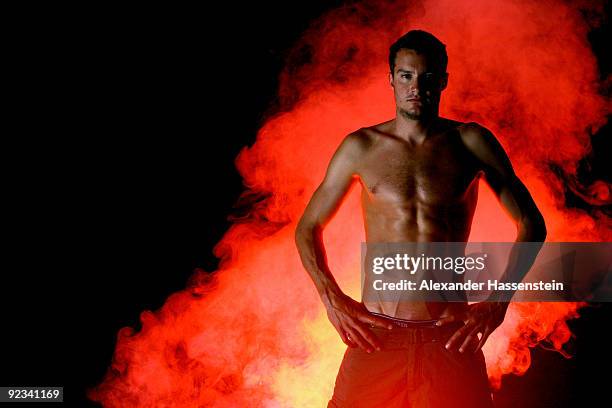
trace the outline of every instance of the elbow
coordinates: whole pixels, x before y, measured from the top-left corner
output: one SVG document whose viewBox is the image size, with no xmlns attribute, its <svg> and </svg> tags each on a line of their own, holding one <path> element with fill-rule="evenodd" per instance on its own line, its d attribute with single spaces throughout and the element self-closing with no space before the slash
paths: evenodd
<svg viewBox="0 0 612 408">
<path fill-rule="evenodd" d="M 294 237 L 295 242 L 298 247 L 306 240 L 312 237 L 316 232 L 318 228 L 316 224 L 308 222 L 302 218 L 298 223 L 295 230 Z"/>
<path fill-rule="evenodd" d="M 300 244 L 302 241 L 304 234 L 304 229 L 303 225 L 300 224 L 302 223 L 298 223 L 294 233 L 294 240 L 297 247 L 299 248 Z"/>
<path fill-rule="evenodd" d="M 537 215 L 524 220 L 521 224 L 521 230 L 519 235 L 522 241 L 535 242 L 545 242 L 547 235 L 547 230 L 545 221 L 540 212 Z"/>
<path fill-rule="evenodd" d="M 534 235 L 534 237 L 533 241 L 538 242 L 543 242 L 546 240 L 547 234 L 547 230 L 545 224 L 546 223 L 542 223 L 536 230 L 533 235 Z"/>
<path fill-rule="evenodd" d="M 546 241 L 547 234 L 547 230 L 545 221 L 541 213 L 538 213 L 536 231 L 535 233 L 536 237 L 535 241 L 542 242 Z"/>
<path fill-rule="evenodd" d="M 303 230 L 304 229 L 300 221 L 297 225 L 294 232 L 294 238 L 295 244 L 299 247 L 303 234 L 304 233 Z"/>
</svg>

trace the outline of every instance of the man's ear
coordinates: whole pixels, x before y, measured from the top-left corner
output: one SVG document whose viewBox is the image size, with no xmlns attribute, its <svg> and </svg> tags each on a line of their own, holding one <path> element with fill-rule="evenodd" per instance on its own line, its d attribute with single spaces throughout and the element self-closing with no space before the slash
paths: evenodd
<svg viewBox="0 0 612 408">
<path fill-rule="evenodd" d="M 442 77 L 440 85 L 440 91 L 441 91 L 445 90 L 448 84 L 448 77 L 449 75 L 446 71 Z"/>
<path fill-rule="evenodd" d="M 389 74 L 389 80 L 391 87 L 394 87 L 393 80 L 393 72 L 390 71 Z"/>
</svg>

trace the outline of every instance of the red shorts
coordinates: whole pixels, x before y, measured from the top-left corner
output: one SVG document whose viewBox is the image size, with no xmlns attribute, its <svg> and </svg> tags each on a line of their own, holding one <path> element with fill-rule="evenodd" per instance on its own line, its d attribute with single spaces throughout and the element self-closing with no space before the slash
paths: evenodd
<svg viewBox="0 0 612 408">
<path fill-rule="evenodd" d="M 347 348 L 335 382 L 334 394 L 328 404 L 328 408 L 372 408 L 376 407 L 457 408 L 467 407 L 472 408 L 493 407 L 483 353 L 462 353 L 446 350 L 444 346 L 448 339 L 463 323 L 443 326 L 443 327 L 403 324 L 408 327 L 395 327 L 391 330 L 370 327 L 382 344 L 381 351 L 367 352 L 359 348 Z"/>
</svg>

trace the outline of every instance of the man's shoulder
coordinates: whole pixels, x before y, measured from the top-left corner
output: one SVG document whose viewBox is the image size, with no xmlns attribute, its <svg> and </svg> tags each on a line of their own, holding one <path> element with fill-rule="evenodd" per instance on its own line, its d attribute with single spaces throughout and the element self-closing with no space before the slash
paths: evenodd
<svg viewBox="0 0 612 408">
<path fill-rule="evenodd" d="M 476 148 L 480 145 L 490 143 L 496 140 L 492 132 L 484 126 L 476 122 L 459 122 L 457 129 L 465 145 L 469 148 Z"/>
<path fill-rule="evenodd" d="M 461 122 L 455 121 L 457 124 L 457 129 L 462 136 L 473 137 L 481 137 L 486 136 L 491 133 L 486 127 L 476 122 L 470 121 L 472 122 Z"/>
<path fill-rule="evenodd" d="M 379 125 L 368 127 L 363 127 L 352 132 L 347 135 L 344 139 L 341 146 L 348 148 L 357 152 L 364 152 L 368 150 L 376 141 L 380 134 L 380 130 L 375 127 Z"/>
<path fill-rule="evenodd" d="M 475 122 L 468 122 L 463 125 L 460 132 L 463 143 L 466 148 L 478 158 L 489 165 L 494 165 L 505 166 L 506 161 L 509 164 L 507 155 L 503 147 L 494 134 L 487 128 Z"/>
<path fill-rule="evenodd" d="M 442 117 L 438 117 L 438 122 L 436 126 L 439 131 L 446 133 L 450 131 L 456 131 L 463 136 L 464 135 L 477 134 L 482 132 L 486 130 L 486 128 L 476 122 L 465 122 Z"/>
<path fill-rule="evenodd" d="M 375 144 L 382 138 L 392 133 L 391 129 L 394 123 L 394 119 L 370 126 L 363 127 L 351 133 L 347 136 L 347 140 L 363 149 L 367 149 L 371 147 Z"/>
<path fill-rule="evenodd" d="M 334 160 L 349 163 L 357 162 L 361 159 L 368 146 L 368 139 L 367 134 L 360 129 L 352 132 L 345 136 L 339 145 L 334 155 Z"/>
</svg>

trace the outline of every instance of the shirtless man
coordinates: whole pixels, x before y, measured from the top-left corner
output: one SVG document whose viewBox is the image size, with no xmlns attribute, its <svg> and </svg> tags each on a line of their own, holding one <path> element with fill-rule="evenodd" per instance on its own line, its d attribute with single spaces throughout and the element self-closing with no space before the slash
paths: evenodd
<svg viewBox="0 0 612 408">
<path fill-rule="evenodd" d="M 321 232 L 335 213 L 353 181 L 358 180 L 362 187 L 362 202 L 367 242 L 467 242 L 477 201 L 478 179 L 483 176 L 517 226 L 517 241 L 544 241 L 546 234 L 544 220 L 524 185 L 517 177 L 503 149 L 491 132 L 476 123 L 462 123 L 438 116 L 440 97 L 447 84 L 447 57 L 444 44 L 427 32 L 415 30 L 404 35 L 391 46 L 389 57 L 390 72 L 389 77 L 396 101 L 396 116 L 392 120 L 351 133 L 343 141 L 332 158 L 323 181 L 313 195 L 297 227 L 296 242 L 304 266 L 311 277 L 326 308 L 329 320 L 347 346 L 329 407 L 415 407 L 492 406 L 481 348 L 489 336 L 503 321 L 508 303 L 482 302 L 469 305 L 465 302 L 441 303 L 412 302 L 400 308 L 385 308 L 383 304 L 357 302 L 342 292 L 327 265 Z"/>
</svg>

